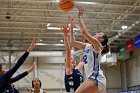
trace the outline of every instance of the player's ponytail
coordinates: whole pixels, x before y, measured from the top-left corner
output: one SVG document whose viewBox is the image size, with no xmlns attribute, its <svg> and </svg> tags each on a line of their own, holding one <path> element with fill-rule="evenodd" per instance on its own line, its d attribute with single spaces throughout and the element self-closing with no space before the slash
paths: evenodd
<svg viewBox="0 0 140 93">
<path fill-rule="evenodd" d="M 109 52 L 109 46 L 107 45 L 108 41 L 108 38 L 105 34 L 103 35 L 104 41 L 101 43 L 103 46 L 102 54 L 105 54 Z"/>
</svg>

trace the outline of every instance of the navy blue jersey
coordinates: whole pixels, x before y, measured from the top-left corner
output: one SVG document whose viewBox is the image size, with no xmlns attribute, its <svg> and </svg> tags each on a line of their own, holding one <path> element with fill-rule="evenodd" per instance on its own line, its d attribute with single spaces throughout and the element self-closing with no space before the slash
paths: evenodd
<svg viewBox="0 0 140 93">
<path fill-rule="evenodd" d="M 8 88 L 10 89 L 6 89 L 1 93 L 19 93 L 19 91 L 17 89 L 13 88 Z"/>
<path fill-rule="evenodd" d="M 28 57 L 29 53 L 27 52 L 25 52 L 19 59 L 17 63 L 14 65 L 16 66 L 14 66 L 8 71 L 2 75 L 0 77 L 0 93 L 2 93 L 11 83 L 15 82 L 20 79 L 27 75 L 27 72 L 24 72 L 23 74 L 16 76 L 18 77 L 11 78 L 13 75 L 24 62 L 27 57 Z"/>
<path fill-rule="evenodd" d="M 66 75 L 65 73 L 65 87 L 67 92 L 72 92 L 76 91 L 76 90 L 80 85 L 83 81 L 83 76 L 78 69 L 74 69 L 72 74 L 70 75 Z"/>
</svg>

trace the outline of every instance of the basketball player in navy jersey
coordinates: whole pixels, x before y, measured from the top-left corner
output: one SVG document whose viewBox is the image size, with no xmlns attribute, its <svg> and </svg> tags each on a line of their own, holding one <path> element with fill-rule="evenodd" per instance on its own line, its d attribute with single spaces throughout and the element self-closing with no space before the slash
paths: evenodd
<svg viewBox="0 0 140 93">
<path fill-rule="evenodd" d="M 106 79 L 104 75 L 103 76 L 103 72 L 100 68 L 100 63 L 102 55 L 108 52 L 109 50 L 107 43 L 108 43 L 108 39 L 106 35 L 103 33 L 96 33 L 92 36 L 89 34 L 86 28 L 86 27 L 83 22 L 82 17 L 84 10 L 82 7 L 79 7 L 78 19 L 80 27 L 80 30 L 83 36 L 88 42 L 89 43 L 79 42 L 81 41 L 76 41 L 74 37 L 73 30 L 70 30 L 70 37 L 71 45 L 77 48 L 84 50 L 83 57 L 84 62 L 84 66 L 86 77 L 87 78 L 78 88 L 75 92 L 76 93 L 105 93 L 106 87 Z M 73 28 L 73 26 L 74 22 L 72 17 L 69 17 L 70 23 L 71 24 L 71 28 Z"/>
<path fill-rule="evenodd" d="M 35 64 L 33 64 L 28 70 L 16 76 L 17 77 L 13 77 L 9 80 L 9 84 L 8 82 L 6 89 L 5 90 L 6 93 L 19 93 L 17 89 L 15 89 L 13 84 L 11 84 L 17 81 L 18 81 L 26 76 L 30 73 L 32 72 L 35 67 Z M 6 67 L 5 66 L 0 64 L 0 69 L 1 75 L 0 76 L 4 74 L 1 74 L 6 72 Z"/>
<path fill-rule="evenodd" d="M 6 93 L 8 92 L 4 90 L 8 88 L 6 87 L 9 87 L 9 83 L 10 84 L 17 81 L 18 80 L 22 78 L 22 77 L 27 75 L 29 73 L 27 72 L 26 72 L 22 74 L 17 77 L 13 78 L 11 78 L 13 75 L 19 68 L 24 62 L 28 56 L 30 52 L 35 46 L 36 37 L 35 39 L 34 37 L 30 46 L 22 56 L 21 56 L 17 62 L 10 70 L 6 71 L 6 72 L 1 69 L 0 70 L 0 75 L 1 73 L 0 78 L 0 93 Z"/>
<path fill-rule="evenodd" d="M 67 35 L 69 31 L 69 29 L 67 25 L 65 24 L 64 24 L 61 29 L 62 29 L 62 30 L 64 34 L 64 41 L 66 52 L 65 67 L 65 86 L 67 93 L 74 93 L 76 90 L 80 85 L 83 81 L 83 76 L 80 72 L 79 70 L 81 70 L 83 66 L 83 64 L 84 64 L 82 60 L 81 61 L 77 66 L 78 67 L 74 67 L 76 66 L 76 62 L 72 56 L 71 55 L 71 51 L 67 36 Z"/>
</svg>

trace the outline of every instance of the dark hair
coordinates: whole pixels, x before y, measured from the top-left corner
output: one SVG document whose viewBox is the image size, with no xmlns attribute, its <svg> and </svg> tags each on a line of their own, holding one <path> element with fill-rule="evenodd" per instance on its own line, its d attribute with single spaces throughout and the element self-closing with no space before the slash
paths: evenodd
<svg viewBox="0 0 140 93">
<path fill-rule="evenodd" d="M 102 55 L 103 54 L 105 54 L 109 52 L 109 46 L 107 45 L 108 41 L 108 39 L 107 35 L 104 34 L 103 36 L 104 40 L 101 44 L 103 45 Z"/>
<path fill-rule="evenodd" d="M 38 78 L 34 78 L 32 81 L 32 88 L 34 88 L 34 84 L 33 83 L 36 79 L 39 80 L 40 84 L 40 89 L 42 84 L 41 82 Z"/>
</svg>

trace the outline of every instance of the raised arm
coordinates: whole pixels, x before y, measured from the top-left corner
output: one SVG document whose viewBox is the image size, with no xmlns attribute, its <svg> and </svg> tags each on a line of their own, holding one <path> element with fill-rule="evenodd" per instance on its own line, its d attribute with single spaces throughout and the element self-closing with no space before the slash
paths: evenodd
<svg viewBox="0 0 140 93">
<path fill-rule="evenodd" d="M 36 43 L 36 39 L 38 38 L 34 37 L 33 38 L 30 46 L 27 50 L 27 52 L 28 52 L 32 51 L 35 47 Z"/>
<path fill-rule="evenodd" d="M 84 66 L 83 55 L 81 55 L 80 58 L 80 60 L 76 68 L 79 70 L 81 70 L 83 67 Z"/>
<path fill-rule="evenodd" d="M 1 79 L 3 79 L 3 81 L 7 81 L 7 84 L 9 80 L 12 76 L 24 62 L 28 56 L 30 51 L 35 47 L 35 44 L 36 38 L 34 37 L 30 46 L 27 50 L 19 59 L 15 65 L 8 71 L 3 75 L 2 74 Z M 6 83 L 0 82 L 1 84 L 6 85 Z"/>
<path fill-rule="evenodd" d="M 78 41 L 75 40 L 74 33 L 73 34 L 74 21 L 72 17 L 71 16 L 67 17 L 69 18 L 70 24 L 70 42 L 72 46 L 83 50 L 85 47 L 85 43 Z"/>
<path fill-rule="evenodd" d="M 17 76 L 10 79 L 9 82 L 10 84 L 15 82 L 18 81 L 26 76 L 30 73 L 32 72 L 35 67 L 35 64 L 33 64 L 29 69 L 21 74 L 17 75 Z"/>
<path fill-rule="evenodd" d="M 64 37 L 64 41 L 66 52 L 66 57 L 65 64 L 66 74 L 69 75 L 72 73 L 71 68 L 71 53 L 70 46 L 68 40 L 67 33 L 68 35 L 69 30 L 68 26 L 65 24 L 64 24 L 61 29 L 63 31 Z"/>
<path fill-rule="evenodd" d="M 101 51 L 102 50 L 102 46 L 100 42 L 95 38 L 91 36 L 88 32 L 86 27 L 83 21 L 82 16 L 84 12 L 84 9 L 82 7 L 78 7 L 79 11 L 78 15 L 78 19 L 80 27 L 80 30 L 84 38 L 88 40 L 89 43 L 91 43 L 96 51 Z"/>
</svg>

